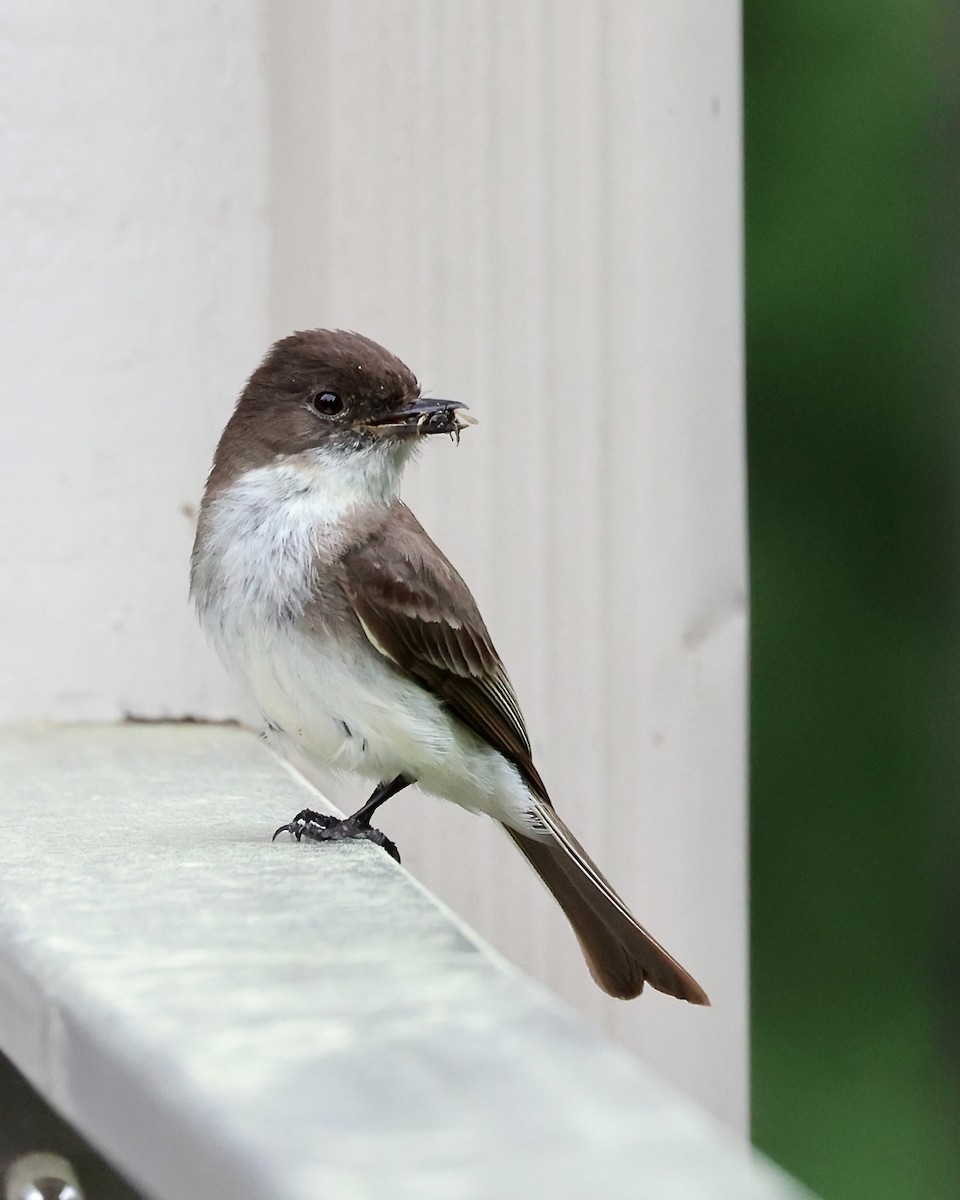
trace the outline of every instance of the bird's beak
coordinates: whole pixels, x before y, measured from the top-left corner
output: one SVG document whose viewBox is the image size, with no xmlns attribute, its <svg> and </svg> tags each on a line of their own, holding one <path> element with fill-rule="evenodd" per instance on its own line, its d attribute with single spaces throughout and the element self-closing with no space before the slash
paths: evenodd
<svg viewBox="0 0 960 1200">
<path fill-rule="evenodd" d="M 452 434 L 458 437 L 461 430 L 476 422 L 475 418 L 466 415 L 466 405 L 459 401 L 436 399 L 423 399 L 394 412 L 366 419 L 361 427 L 378 434 L 398 434 L 406 436 L 425 436 L 431 434 Z"/>
</svg>

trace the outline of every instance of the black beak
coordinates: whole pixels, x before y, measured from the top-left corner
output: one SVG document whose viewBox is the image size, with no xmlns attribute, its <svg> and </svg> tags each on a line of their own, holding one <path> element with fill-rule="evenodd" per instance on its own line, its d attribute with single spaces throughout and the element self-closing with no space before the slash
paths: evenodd
<svg viewBox="0 0 960 1200">
<path fill-rule="evenodd" d="M 468 424 L 475 423 L 473 418 L 462 419 L 457 416 L 458 410 L 466 410 L 467 406 L 457 401 L 430 398 L 421 400 L 394 412 L 366 419 L 364 425 L 379 432 L 403 432 L 419 436 L 448 433 L 456 434 Z"/>
</svg>

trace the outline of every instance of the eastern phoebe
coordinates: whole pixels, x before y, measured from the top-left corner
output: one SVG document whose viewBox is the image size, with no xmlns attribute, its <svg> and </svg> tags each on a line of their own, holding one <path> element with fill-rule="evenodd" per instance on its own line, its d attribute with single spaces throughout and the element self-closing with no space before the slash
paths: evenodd
<svg viewBox="0 0 960 1200">
<path fill-rule="evenodd" d="M 398 496 L 403 468 L 426 436 L 463 428 L 462 403 L 422 398 L 416 379 L 401 360 L 360 334 L 313 329 L 276 342 L 247 384 L 220 440 L 203 499 L 192 559 L 191 590 L 201 621 L 228 670 L 255 699 L 272 734 L 316 763 L 353 771 L 379 783 L 365 806 L 343 822 L 304 812 L 285 828 L 323 838 L 374 836 L 369 817 L 384 800 L 414 782 L 427 792 L 499 820 L 556 899 L 572 926 L 597 985 L 624 1000 L 639 995 L 646 981 L 662 992 L 703 1006 L 710 1001 L 695 980 L 642 928 L 557 814 L 534 764 L 529 739 L 516 695 L 467 586 Z"/>
</svg>

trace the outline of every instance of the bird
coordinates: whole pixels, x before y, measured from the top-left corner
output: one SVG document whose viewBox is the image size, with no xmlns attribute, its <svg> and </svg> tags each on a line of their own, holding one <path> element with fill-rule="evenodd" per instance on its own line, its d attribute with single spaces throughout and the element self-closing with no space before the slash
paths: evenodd
<svg viewBox="0 0 960 1200">
<path fill-rule="evenodd" d="M 383 803 L 410 785 L 498 821 L 555 898 L 571 926 L 595 983 L 613 998 L 632 999 L 649 986 L 695 1005 L 710 1004 L 702 987 L 640 924 L 558 814 L 534 762 L 529 735 L 514 688 L 467 585 L 399 496 L 403 469 L 429 436 L 456 436 L 473 421 L 462 402 L 424 398 L 415 375 L 399 358 L 368 337 L 346 330 L 302 330 L 275 342 L 247 382 L 219 440 L 201 503 L 191 563 L 191 594 L 201 625 L 226 668 L 258 706 L 270 736 L 282 747 L 294 747 L 308 762 L 358 774 L 376 784 L 366 805 L 344 820 L 305 811 L 281 828 L 323 840 L 369 837 L 394 850 L 370 820 Z"/>
</svg>

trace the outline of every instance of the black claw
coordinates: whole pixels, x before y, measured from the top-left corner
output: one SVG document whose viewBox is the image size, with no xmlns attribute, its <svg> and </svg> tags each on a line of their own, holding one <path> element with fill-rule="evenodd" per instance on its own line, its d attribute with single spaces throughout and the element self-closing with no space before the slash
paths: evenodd
<svg viewBox="0 0 960 1200">
<path fill-rule="evenodd" d="M 370 840 L 377 844 L 399 863 L 401 859 L 395 843 L 380 831 L 369 826 L 369 813 L 343 819 L 309 810 L 302 810 L 288 823 L 278 828 L 273 836 L 273 841 L 281 832 L 289 832 L 299 841 L 305 838 L 317 841 Z"/>
<path fill-rule="evenodd" d="M 278 828 L 274 833 L 271 840 L 275 840 L 278 835 L 283 832 L 290 832 L 299 842 L 307 825 L 313 823 L 322 825 L 335 822 L 337 819 L 326 814 L 321 814 L 313 810 L 305 809 L 300 812 L 288 823 Z"/>
</svg>

